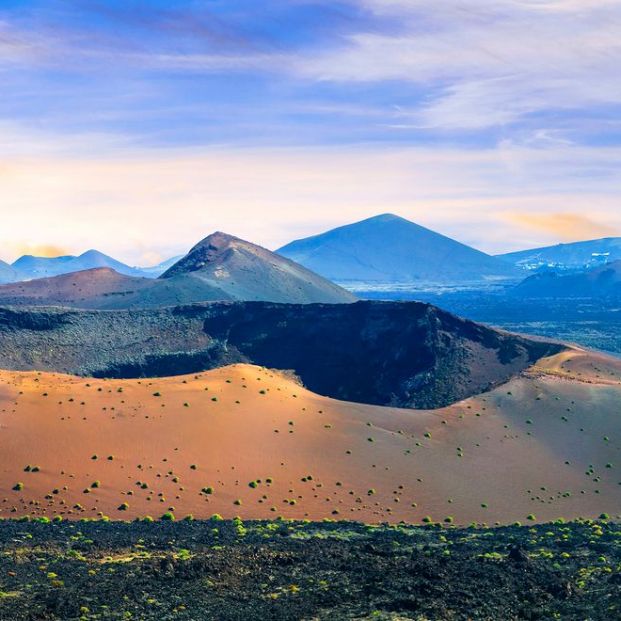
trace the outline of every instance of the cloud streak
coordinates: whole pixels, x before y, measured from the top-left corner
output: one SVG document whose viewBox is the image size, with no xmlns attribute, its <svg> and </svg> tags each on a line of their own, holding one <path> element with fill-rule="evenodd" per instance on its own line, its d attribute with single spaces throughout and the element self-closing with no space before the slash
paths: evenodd
<svg viewBox="0 0 621 621">
<path fill-rule="evenodd" d="M 402 25 L 393 32 L 360 33 L 347 37 L 343 45 L 312 58 L 300 58 L 299 71 L 317 79 L 335 82 L 366 82 L 397 81 L 418 83 L 427 89 L 427 102 L 410 112 L 411 121 L 425 127 L 476 129 L 514 123 L 526 116 L 543 111 L 583 109 L 599 105 L 621 104 L 621 84 L 617 70 L 621 63 L 621 6 L 614 2 L 530 2 L 503 0 L 493 3 L 478 1 L 465 3 L 460 0 L 441 0 L 432 4 L 418 1 L 365 0 L 369 10 L 399 18 Z"/>
<path fill-rule="evenodd" d="M 609 217 L 604 213 L 598 214 L 600 219 L 577 213 L 565 213 L 538 214 L 534 213 L 510 213 L 506 214 L 507 219 L 521 227 L 530 229 L 537 233 L 543 233 L 560 241 L 570 242 L 580 239 L 611 237 L 621 236 L 621 226 L 613 226 L 607 221 Z"/>
</svg>

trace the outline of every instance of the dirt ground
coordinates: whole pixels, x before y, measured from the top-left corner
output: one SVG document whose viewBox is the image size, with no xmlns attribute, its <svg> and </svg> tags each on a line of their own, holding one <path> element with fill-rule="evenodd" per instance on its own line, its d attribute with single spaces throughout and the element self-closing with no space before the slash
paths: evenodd
<svg viewBox="0 0 621 621">
<path fill-rule="evenodd" d="M 279 517 L 319 520 L 325 518 L 418 523 L 426 519 L 458 524 L 527 522 L 621 514 L 621 361 L 577 351 L 544 360 L 525 374 L 494 390 L 443 409 L 427 411 L 377 407 L 337 401 L 310 393 L 286 375 L 255 366 L 236 365 L 196 375 L 149 380 L 96 380 L 44 373 L 0 371 L 0 516 L 95 517 L 102 514 L 118 520 L 172 513 L 179 519 L 189 514 L 202 519 L 217 513 L 229 518 L 268 519 Z"/>
</svg>

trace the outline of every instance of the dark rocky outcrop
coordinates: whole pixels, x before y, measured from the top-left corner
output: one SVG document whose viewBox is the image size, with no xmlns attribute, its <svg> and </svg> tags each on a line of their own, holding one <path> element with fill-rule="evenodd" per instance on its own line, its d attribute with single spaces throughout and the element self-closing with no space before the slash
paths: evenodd
<svg viewBox="0 0 621 621">
<path fill-rule="evenodd" d="M 246 362 L 295 372 L 310 390 L 339 399 L 375 404 L 425 408 L 442 406 L 488 389 L 513 377 L 539 358 L 562 349 L 557 345 L 501 332 L 457 317 L 426 304 L 366 302 L 342 305 L 249 303 L 211 303 L 141 311 L 79 311 L 63 309 L 0 309 L 0 367 L 17 370 L 40 369 L 103 377 L 161 376 L 196 372 L 237 362 Z"/>
</svg>

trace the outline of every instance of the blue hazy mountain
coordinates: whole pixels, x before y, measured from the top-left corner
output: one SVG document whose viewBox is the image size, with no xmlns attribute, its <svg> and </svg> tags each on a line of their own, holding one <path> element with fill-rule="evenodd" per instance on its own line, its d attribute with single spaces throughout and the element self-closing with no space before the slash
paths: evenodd
<svg viewBox="0 0 621 621">
<path fill-rule="evenodd" d="M 22 256 L 11 266 L 21 274 L 22 279 L 29 279 L 46 278 L 74 272 L 98 268 L 110 268 L 121 274 L 132 276 L 139 276 L 144 275 L 140 269 L 131 267 L 96 250 L 90 250 L 78 256 L 63 256 L 51 258 L 28 255 Z"/>
<path fill-rule="evenodd" d="M 157 265 L 149 267 L 141 267 L 139 268 L 141 275 L 146 277 L 153 278 L 157 278 L 163 274 L 181 259 L 182 259 L 184 255 L 178 255 L 160 263 Z"/>
<path fill-rule="evenodd" d="M 339 282 L 392 283 L 436 283 L 457 284 L 519 278 L 519 271 L 510 264 L 393 214 L 383 214 L 359 222 L 336 228 L 321 234 L 292 242 L 279 249 L 278 253 L 329 279 Z"/>
<path fill-rule="evenodd" d="M 621 237 L 607 238 L 567 243 L 498 255 L 498 257 L 516 266 L 530 270 L 547 269 L 571 269 L 592 267 L 621 259 Z"/>
<path fill-rule="evenodd" d="M 532 275 L 510 291 L 512 295 L 519 296 L 523 298 L 592 298 L 612 296 L 616 297 L 621 296 L 621 259 L 601 266 L 580 271 L 567 273 L 548 272 Z"/>
<path fill-rule="evenodd" d="M 12 283 L 20 280 L 20 273 L 13 267 L 4 261 L 0 260 L 0 284 Z"/>
</svg>

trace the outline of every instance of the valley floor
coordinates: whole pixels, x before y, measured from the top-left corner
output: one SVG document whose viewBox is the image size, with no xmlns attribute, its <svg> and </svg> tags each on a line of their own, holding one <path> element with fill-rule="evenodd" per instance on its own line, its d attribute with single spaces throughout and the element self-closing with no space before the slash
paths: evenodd
<svg viewBox="0 0 621 621">
<path fill-rule="evenodd" d="M 475 620 L 502 621 L 545 619 L 608 621 L 621 618 L 621 529 L 618 524 L 602 522 L 555 523 L 528 527 L 477 528 L 381 526 L 373 527 L 351 522 L 310 523 L 282 521 L 252 522 L 210 520 L 206 522 L 148 523 L 63 522 L 56 524 L 10 521 L 0 522 L 0 621 L 51 620 L 190 620 L 194 621 L 397 620 L 458 621 Z"/>
</svg>

